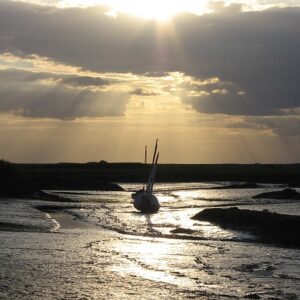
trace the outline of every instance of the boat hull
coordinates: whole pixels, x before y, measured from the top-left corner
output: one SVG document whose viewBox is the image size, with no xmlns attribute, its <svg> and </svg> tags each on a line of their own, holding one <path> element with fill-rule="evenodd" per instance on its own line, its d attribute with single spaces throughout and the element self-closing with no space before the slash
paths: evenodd
<svg viewBox="0 0 300 300">
<path fill-rule="evenodd" d="M 145 192 L 139 192 L 141 193 L 136 193 L 132 194 L 133 204 L 135 208 L 143 213 L 155 213 L 159 210 L 160 206 L 157 197 L 151 194 L 150 195 Z"/>
</svg>

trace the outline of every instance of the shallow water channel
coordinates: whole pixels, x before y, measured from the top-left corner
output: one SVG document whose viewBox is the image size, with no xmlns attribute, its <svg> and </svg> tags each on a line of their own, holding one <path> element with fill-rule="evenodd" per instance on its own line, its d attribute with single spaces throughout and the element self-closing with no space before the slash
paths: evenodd
<svg viewBox="0 0 300 300">
<path fill-rule="evenodd" d="M 257 243 L 254 237 L 243 232 L 225 230 L 206 222 L 198 222 L 189 218 L 206 207 L 223 207 L 235 206 L 253 209 L 265 209 L 290 214 L 300 214 L 300 206 L 298 202 L 279 200 L 252 199 L 252 196 L 262 192 L 280 189 L 280 187 L 269 185 L 259 189 L 206 189 L 215 186 L 200 183 L 182 184 L 158 184 L 155 190 L 162 206 L 158 214 L 144 215 L 135 211 L 130 201 L 130 194 L 138 185 L 123 185 L 127 192 L 71 192 L 66 196 L 76 202 L 55 202 L 31 200 L 0 200 L 0 222 L 24 224 L 26 230 L 0 231 L 0 299 L 140 299 L 226 299 L 230 298 L 279 299 L 298 299 L 300 295 L 300 249 L 292 249 Z M 52 211 L 45 212 L 34 208 L 43 205 L 52 206 Z"/>
</svg>

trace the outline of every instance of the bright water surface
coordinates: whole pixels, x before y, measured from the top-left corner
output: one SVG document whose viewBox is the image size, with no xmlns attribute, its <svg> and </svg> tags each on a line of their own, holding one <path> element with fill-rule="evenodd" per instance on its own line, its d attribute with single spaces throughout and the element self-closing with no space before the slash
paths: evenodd
<svg viewBox="0 0 300 300">
<path fill-rule="evenodd" d="M 142 187 L 138 184 L 121 184 L 126 192 L 78 192 L 68 191 L 55 193 L 71 199 L 76 203 L 50 203 L 59 207 L 72 206 L 63 210 L 93 227 L 89 230 L 78 229 L 69 230 L 62 228 L 57 230 L 57 223 L 52 219 L 52 231 L 61 232 L 64 236 L 50 234 L 51 238 L 41 233 L 29 233 L 42 254 L 37 255 L 37 260 L 52 267 L 57 258 L 54 249 L 69 249 L 68 255 L 64 254 L 65 260 L 56 264 L 59 269 L 61 263 L 69 273 L 78 274 L 73 279 L 72 287 L 73 295 L 70 299 L 95 299 L 103 298 L 122 299 L 185 299 L 189 298 L 204 299 L 252 298 L 269 299 L 300 299 L 300 249 L 292 249 L 257 243 L 252 235 L 245 233 L 222 229 L 207 222 L 199 222 L 190 218 L 207 207 L 236 207 L 258 210 L 266 209 L 285 214 L 300 215 L 300 202 L 284 200 L 252 199 L 253 196 L 263 192 L 281 190 L 284 186 L 268 185 L 255 189 L 208 189 L 225 183 L 208 184 L 204 183 L 167 183 L 155 185 L 156 194 L 161 204 L 161 210 L 156 214 L 144 215 L 134 210 L 130 196 L 132 191 Z M 36 201 L 17 201 L 10 204 L 11 212 L 16 211 L 18 207 L 25 215 L 42 213 L 32 208 Z M 35 215 L 30 222 L 38 222 L 39 228 L 46 228 L 50 219 Z M 6 249 L 14 249 L 22 237 L 10 241 L 5 234 L 1 232 L 0 237 L 6 237 Z M 51 287 L 44 292 L 50 298 L 57 299 Z M 43 256 L 45 249 L 53 255 L 48 259 Z M 13 213 L 6 213 L 5 217 L 14 221 Z M 3 262 L 7 261 L 8 254 L 3 250 Z M 172 233 L 177 229 L 183 229 L 186 233 Z M 6 278 L 9 274 L 10 260 L 7 264 Z M 33 295 L 38 295 L 42 291 L 33 289 Z M 17 286 L 22 283 L 9 279 Z M 44 205 L 50 202 L 41 201 L 37 204 Z M 56 275 L 59 283 L 62 275 Z M 56 283 L 56 291 L 61 288 Z M 9 295 L 15 295 L 12 289 Z M 113 289 L 115 283 L 117 288 Z"/>
<path fill-rule="evenodd" d="M 80 202 L 86 201 L 95 203 L 91 208 L 71 211 L 77 216 L 90 223 L 123 233 L 128 234 L 121 242 L 117 241 L 110 245 L 119 256 L 120 262 L 112 267 L 114 271 L 138 275 L 153 280 L 161 281 L 198 290 L 202 293 L 222 294 L 240 297 L 244 295 L 256 293 L 262 297 L 267 297 L 291 298 L 300 296 L 300 251 L 253 243 L 254 237 L 248 234 L 236 231 L 222 229 L 208 222 L 195 221 L 190 218 L 203 209 L 210 207 L 225 207 L 234 206 L 257 210 L 267 209 L 275 212 L 287 214 L 300 215 L 300 205 L 299 201 L 261 199 L 251 199 L 256 195 L 263 192 L 281 190 L 283 186 L 267 185 L 263 188 L 251 189 L 208 189 L 221 184 L 192 183 L 162 184 L 156 184 L 156 194 L 161 204 L 159 213 L 151 215 L 142 215 L 133 208 L 130 198 L 131 192 L 140 188 L 139 184 L 121 184 L 127 192 L 90 192 L 86 194 L 76 193 L 67 196 Z M 174 234 L 172 230 L 179 229 L 189 229 L 188 233 Z M 96 251 L 102 251 L 101 243 L 96 243 L 91 246 Z"/>
</svg>

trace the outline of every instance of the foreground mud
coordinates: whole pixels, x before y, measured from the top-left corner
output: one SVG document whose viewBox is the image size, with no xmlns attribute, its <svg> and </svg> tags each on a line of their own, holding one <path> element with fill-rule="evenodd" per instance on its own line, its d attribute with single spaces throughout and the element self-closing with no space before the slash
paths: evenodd
<svg viewBox="0 0 300 300">
<path fill-rule="evenodd" d="M 162 205 L 160 212 L 154 215 L 143 215 L 135 212 L 129 200 L 130 192 L 74 194 L 74 202 L 58 202 L 10 199 L 0 201 L 0 223 L 5 224 L 6 228 L 0 226 L 0 299 L 170 299 L 241 299 L 245 298 L 264 299 L 298 299 L 300 295 L 300 255 L 299 250 L 260 244 L 238 232 L 220 228 L 208 222 L 201 222 L 189 219 L 200 209 L 213 205 L 229 205 L 240 203 L 249 206 L 252 202 L 256 208 L 268 206 L 275 207 L 273 204 L 253 202 L 251 198 L 255 191 L 238 191 L 176 190 L 168 187 L 159 195 Z M 275 206 L 282 211 L 294 210 L 296 203 L 283 204 Z M 242 203 L 240 197 L 246 193 L 250 195 Z"/>
</svg>

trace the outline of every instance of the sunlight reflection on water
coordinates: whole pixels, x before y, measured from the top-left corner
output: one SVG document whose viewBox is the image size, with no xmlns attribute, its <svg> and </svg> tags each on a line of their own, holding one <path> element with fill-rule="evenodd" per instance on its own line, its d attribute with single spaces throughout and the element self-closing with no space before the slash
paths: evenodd
<svg viewBox="0 0 300 300">
<path fill-rule="evenodd" d="M 280 189 L 279 187 L 266 185 L 266 187 L 250 189 L 210 189 L 214 186 L 220 186 L 220 184 L 184 183 L 160 183 L 156 185 L 157 195 L 161 205 L 161 209 L 157 214 L 149 215 L 144 215 L 140 213 L 133 208 L 131 197 L 131 191 L 140 187 L 140 184 L 127 184 L 121 185 L 128 191 L 122 192 L 103 192 L 87 191 L 86 194 L 80 193 L 74 193 L 74 196 L 68 195 L 78 202 L 89 202 L 93 209 L 89 214 L 88 219 L 99 225 L 103 224 L 107 228 L 122 231 L 120 232 L 157 236 L 176 237 L 186 237 L 218 240 L 231 239 L 236 240 L 249 239 L 254 238 L 246 233 L 223 229 L 210 223 L 192 220 L 191 217 L 203 209 L 211 207 L 226 207 L 235 206 L 256 209 L 260 210 L 269 208 L 273 211 L 286 212 L 300 211 L 299 203 L 295 203 L 288 205 L 284 205 L 278 200 L 274 201 L 265 199 L 252 199 L 254 195 L 267 191 Z M 86 214 L 82 211 L 81 215 L 84 219 Z"/>
<path fill-rule="evenodd" d="M 185 244 L 171 242 L 166 240 L 162 240 L 142 238 L 138 239 L 132 238 L 125 238 L 127 239 L 117 240 L 112 243 L 112 246 L 114 250 L 122 259 L 119 264 L 112 267 L 112 270 L 117 272 L 131 274 L 142 277 L 146 279 L 158 281 L 176 285 L 193 287 L 196 284 L 182 273 L 178 272 L 172 275 L 172 263 L 175 259 L 177 264 L 186 264 L 189 256 L 186 257 L 180 254 L 188 251 Z"/>
<path fill-rule="evenodd" d="M 105 227 L 112 230 L 104 230 L 96 237 L 87 238 L 88 234 L 78 233 L 69 237 L 72 245 L 70 254 L 80 239 L 90 240 L 86 246 L 79 249 L 84 259 L 88 258 L 85 268 L 91 271 L 91 278 L 96 277 L 93 272 L 97 270 L 99 277 L 105 271 L 117 279 L 110 284 L 114 287 L 120 281 L 124 284 L 131 282 L 147 283 L 152 287 L 158 283 L 169 284 L 181 291 L 187 291 L 188 295 L 194 298 L 215 299 L 244 298 L 248 295 L 256 294 L 262 299 L 296 299 L 300 296 L 299 283 L 300 254 L 299 249 L 288 249 L 255 243 L 244 233 L 223 229 L 208 222 L 199 222 L 190 218 L 204 208 L 222 206 L 226 207 L 235 206 L 257 209 L 269 208 L 280 212 L 288 210 L 295 214 L 300 211 L 299 202 L 289 203 L 285 201 L 260 199 L 251 199 L 254 194 L 277 189 L 273 187 L 255 189 L 219 190 L 195 189 L 195 185 L 182 184 L 159 184 L 157 195 L 161 204 L 161 209 L 157 214 L 145 215 L 137 212 L 132 205 L 130 195 L 132 191 L 120 192 L 100 192 L 74 193 L 73 200 L 78 201 L 80 208 L 71 208 L 67 211 L 89 224 Z M 11 215 L 15 218 L 15 210 L 11 209 Z M 64 235 L 55 235 L 65 241 Z M 77 266 L 78 262 L 72 258 L 72 262 Z M 128 295 L 123 299 L 131 299 Z M 59 203 L 63 206 L 67 203 Z M 95 234 L 91 230 L 89 234 Z"/>
<path fill-rule="evenodd" d="M 300 295 L 299 284 L 300 253 L 298 249 L 287 249 L 251 243 L 208 241 L 192 241 L 131 236 L 104 230 L 99 231 L 74 231 L 66 230 L 60 234 L 22 233 L 0 232 L 0 238 L 6 243 L 0 244 L 1 278 L 2 287 L 11 286 L 14 294 L 10 297 L 3 297 L 3 299 L 139 299 L 231 299 L 245 299 L 250 294 L 259 295 L 259 299 L 298 299 Z M 19 276 L 15 276 L 17 268 Z"/>
</svg>

